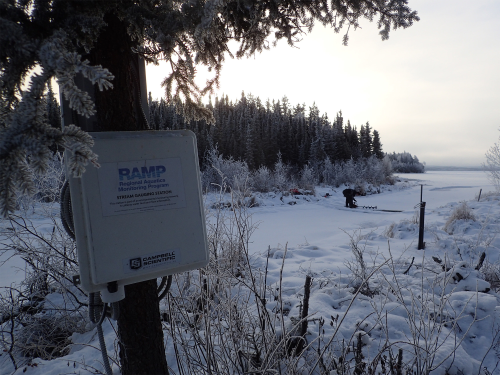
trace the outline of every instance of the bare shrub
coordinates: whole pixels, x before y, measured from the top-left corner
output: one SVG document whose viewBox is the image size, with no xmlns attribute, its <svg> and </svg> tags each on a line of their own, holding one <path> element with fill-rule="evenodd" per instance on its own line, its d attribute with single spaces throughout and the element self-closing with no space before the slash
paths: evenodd
<svg viewBox="0 0 500 375">
<path fill-rule="evenodd" d="M 209 233 L 212 255 L 211 264 L 204 270 L 178 276 L 165 307 L 166 328 L 172 336 L 178 360 L 177 365 L 180 373 L 201 373 L 228 374 L 234 373 L 339 374 L 401 374 L 408 373 L 426 375 L 444 364 L 448 368 L 453 367 L 455 352 L 467 336 L 470 328 L 478 319 L 475 293 L 470 291 L 470 300 L 459 306 L 453 298 L 453 288 L 463 264 L 448 264 L 444 261 L 444 273 L 441 264 L 423 262 L 412 267 L 420 269 L 420 285 L 401 283 L 409 269 L 407 262 L 396 263 L 390 258 L 378 265 L 367 263 L 366 238 L 359 231 L 349 235 L 354 260 L 349 264 L 354 280 L 346 301 L 349 305 L 341 317 L 308 316 L 307 296 L 329 284 L 338 284 L 338 280 L 317 280 L 311 285 L 311 278 L 306 279 L 304 290 L 298 302 L 301 306 L 299 314 L 292 313 L 289 306 L 291 296 L 284 296 L 281 281 L 275 286 L 267 283 L 267 266 L 258 268 L 247 252 L 253 225 L 245 208 L 241 206 L 236 210 L 213 211 Z M 389 302 L 405 312 L 405 320 L 409 323 L 404 338 L 390 339 L 386 306 Z M 351 320 L 350 310 L 362 293 L 372 306 L 354 327 L 345 327 L 341 335 L 339 330 L 345 319 Z M 363 349 L 376 337 L 380 338 L 376 352 Z M 287 250 L 285 246 L 280 276 L 282 276 Z M 313 334 L 311 321 L 319 332 Z M 350 330 L 351 336 L 344 336 Z"/>
<path fill-rule="evenodd" d="M 174 347 L 177 363 L 172 365 L 179 374 L 344 374 L 427 374 L 444 364 L 451 368 L 456 350 L 478 318 L 475 314 L 481 309 L 454 304 L 451 291 L 456 283 L 459 265 L 426 263 L 423 259 L 421 264 L 396 263 L 391 257 L 380 265 L 368 258 L 367 237 L 358 231 L 348 235 L 354 260 L 348 263 L 352 284 L 342 284 L 339 279 L 317 280 L 314 275 L 306 274 L 304 288 L 292 295 L 285 295 L 282 279 L 288 248 L 281 252 L 282 261 L 278 282 L 269 283 L 266 258 L 254 259 L 249 253 L 250 238 L 256 226 L 246 208 L 252 200 L 246 189 L 247 181 L 226 193 L 227 179 L 220 173 L 219 200 L 207 213 L 208 237 L 211 255 L 209 265 L 204 269 L 176 275 L 162 307 L 163 327 Z M 39 228 L 24 217 L 12 216 L 3 250 L 28 258 L 29 270 L 25 283 L 19 291 L 11 290 L 0 302 L 1 315 L 7 319 L 3 322 L 0 344 L 16 366 L 27 360 L 23 355 L 50 359 L 66 353 L 69 335 L 82 329 L 88 321 L 84 314 L 86 308 L 79 298 L 84 295 L 69 283 L 68 275 L 75 273 L 76 257 L 74 245 L 60 228 L 58 220 L 52 217 L 50 228 Z M 309 292 L 311 297 L 328 283 L 336 285 L 344 294 L 342 315 L 319 316 L 308 308 Z M 391 341 L 387 319 L 389 302 L 405 314 L 408 329 L 400 339 Z M 69 308 L 54 309 L 54 314 L 40 313 L 47 296 L 55 292 L 65 294 Z M 361 298 L 367 307 L 366 314 L 345 329 L 339 330 L 344 321 L 352 321 L 351 307 Z M 405 283 L 404 277 L 411 268 L 420 270 L 420 285 Z M 491 279 L 498 278 L 498 267 L 485 264 L 481 271 Z M 380 346 L 370 352 L 366 348 L 376 336 Z M 397 224 L 392 224 L 386 231 L 388 237 L 394 236 Z M 471 291 L 469 303 L 474 306 L 476 295 Z M 444 341 L 452 351 L 443 353 Z"/>
<path fill-rule="evenodd" d="M 360 229 L 351 234 L 345 232 L 349 237 L 349 245 L 355 261 L 346 261 L 346 265 L 352 273 L 354 278 L 353 285 L 356 290 L 360 289 L 362 294 L 370 297 L 376 294 L 378 292 L 371 289 L 369 284 L 370 278 L 368 277 L 373 267 L 369 267 L 365 259 L 366 241 L 367 236 L 362 234 Z"/>
<path fill-rule="evenodd" d="M 393 343 L 388 343 L 387 349 L 382 349 L 379 354 L 391 347 L 396 347 L 404 350 L 406 358 L 402 363 L 402 367 L 412 374 L 427 375 L 444 364 L 448 370 L 454 365 L 457 350 L 461 344 L 468 336 L 469 331 L 474 324 L 484 318 L 480 313 L 478 298 L 483 293 L 473 292 L 468 292 L 468 300 L 457 303 L 454 297 L 454 286 L 457 281 L 457 275 L 464 266 L 464 262 L 453 264 L 446 260 L 432 264 L 423 258 L 421 264 L 416 266 L 420 271 L 420 285 L 405 285 L 401 283 L 402 277 L 399 267 L 392 259 L 387 269 L 380 273 L 385 278 L 388 288 L 384 293 L 390 293 L 391 299 L 395 297 L 399 305 L 405 309 L 407 322 L 410 333 L 405 340 Z M 383 320 L 385 316 L 384 309 L 372 304 L 379 319 Z M 441 273 L 433 271 L 436 266 L 446 271 Z M 454 368 L 460 373 L 460 368 Z"/>
<path fill-rule="evenodd" d="M 81 324 L 86 320 L 82 321 L 81 316 L 74 316 L 68 315 L 62 316 L 42 314 L 38 314 L 28 319 L 23 321 L 24 326 L 18 331 L 16 345 L 22 356 L 29 358 L 40 358 L 46 360 L 50 360 L 61 357 L 69 353 L 69 346 L 71 343 L 70 337 L 75 332 L 85 332 L 85 324 Z"/>
<path fill-rule="evenodd" d="M 210 265 L 203 270 L 175 276 L 173 286 L 169 294 L 165 312 L 167 323 L 164 327 L 172 337 L 177 355 L 177 368 L 182 373 L 215 373 L 220 374 L 243 373 L 255 371 L 263 373 L 281 367 L 280 363 L 286 362 L 288 357 L 286 346 L 290 330 L 285 328 L 283 320 L 282 310 L 276 309 L 277 302 L 269 304 L 270 292 L 266 282 L 267 269 L 261 270 L 254 267 L 248 252 L 250 236 L 255 228 L 247 211 L 244 206 L 233 205 L 233 210 L 216 210 L 210 212 L 208 234 L 211 256 Z"/>
<path fill-rule="evenodd" d="M 486 260 L 482 266 L 483 267 L 479 267 L 481 273 L 484 277 L 485 281 L 486 281 L 490 284 L 492 289 L 496 292 L 500 291 L 500 264 L 496 263 L 492 263 Z"/>
<path fill-rule="evenodd" d="M 58 210 L 54 207 L 47 207 L 38 211 L 39 215 L 45 218 L 46 225 L 39 226 L 27 217 L 9 215 L 9 225 L 2 231 L 3 241 L 1 250 L 11 257 L 21 257 L 26 263 L 28 267 L 24 284 L 31 294 L 37 291 L 46 295 L 49 291 L 48 285 L 66 290 L 68 285 L 72 285 L 72 276 L 79 273 L 77 258 L 76 245 L 65 231 L 57 217 Z M 40 288 L 43 284 L 43 293 Z"/>
<path fill-rule="evenodd" d="M 488 174 L 490 181 L 495 185 L 496 189 L 500 192 L 500 146 L 497 142 L 487 151 L 486 155 L 486 163 L 482 166 Z"/>
<path fill-rule="evenodd" d="M 37 177 L 36 181 L 39 192 L 35 195 L 18 197 L 20 212 L 12 215 L 2 222 L 0 251 L 4 259 L 0 266 L 4 265 L 10 258 L 21 258 L 25 263 L 25 279 L 20 284 L 2 288 L 0 295 L 0 331 L 9 333 L 0 335 L 0 346 L 10 357 L 14 370 L 36 358 L 50 360 L 67 354 L 71 335 L 75 332 L 83 332 L 89 321 L 86 316 L 87 307 L 85 293 L 73 284 L 72 276 L 79 273 L 77 260 L 76 245 L 64 229 L 59 218 L 59 195 L 64 175 L 61 156 L 56 154 L 45 175 Z M 54 304 L 53 298 L 59 302 Z"/>
<path fill-rule="evenodd" d="M 35 192 L 34 194 L 22 194 L 18 192 L 16 194 L 16 209 L 26 214 L 29 212 L 33 213 L 35 209 L 36 204 L 42 202 L 48 203 L 53 202 L 58 202 L 60 190 L 65 180 L 65 174 L 63 164 L 63 155 L 60 153 L 55 153 L 48 162 L 46 171 L 42 174 L 34 174 Z M 30 168 L 30 172 L 33 173 L 32 168 Z"/>
<path fill-rule="evenodd" d="M 466 202 L 461 202 L 451 213 L 443 229 L 448 233 L 451 234 L 453 233 L 453 226 L 457 220 L 461 220 L 472 221 L 476 221 L 476 218 L 470 207 L 468 206 Z"/>
<path fill-rule="evenodd" d="M 477 201 L 479 200 L 481 201 L 498 200 L 500 199 L 500 195 L 498 191 L 489 191 L 487 192 L 481 192 L 481 194 L 480 196 L 478 192 L 475 196 L 475 200 Z"/>
<path fill-rule="evenodd" d="M 408 220 L 408 223 L 412 224 L 417 225 L 420 223 L 420 211 L 418 210 L 416 210 L 413 215 L 412 218 Z"/>
<path fill-rule="evenodd" d="M 394 232 L 396 225 L 396 223 L 392 223 L 384 230 L 383 235 L 387 237 L 388 238 L 394 238 Z"/>
</svg>

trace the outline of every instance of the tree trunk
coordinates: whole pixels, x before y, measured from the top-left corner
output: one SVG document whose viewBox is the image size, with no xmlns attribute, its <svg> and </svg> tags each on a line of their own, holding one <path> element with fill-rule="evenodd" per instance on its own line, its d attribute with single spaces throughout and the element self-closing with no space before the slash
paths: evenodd
<svg viewBox="0 0 500 375">
<path fill-rule="evenodd" d="M 115 77 L 113 81 L 113 89 L 103 91 L 95 90 L 95 100 L 97 112 L 97 130 L 102 131 L 127 131 L 140 130 L 142 121 L 138 104 L 137 75 L 131 70 L 136 68 L 137 56 L 132 53 L 131 49 L 134 45 L 127 32 L 126 25 L 113 14 L 109 14 L 104 18 L 108 25 L 102 32 L 89 57 L 92 64 L 98 64 L 110 70 Z M 150 280 L 125 287 L 126 298 L 119 303 L 120 313 L 118 320 L 118 328 L 121 370 L 123 375 L 156 374 L 168 374 L 168 370 L 159 308 L 156 280 Z"/>
<path fill-rule="evenodd" d="M 160 314 L 156 280 L 150 280 L 141 283 L 129 285 L 125 287 L 126 298 L 120 302 L 120 313 L 118 324 L 121 369 L 123 375 L 145 375 L 168 374 L 168 369 L 166 361 L 162 327 L 160 319 Z"/>
</svg>

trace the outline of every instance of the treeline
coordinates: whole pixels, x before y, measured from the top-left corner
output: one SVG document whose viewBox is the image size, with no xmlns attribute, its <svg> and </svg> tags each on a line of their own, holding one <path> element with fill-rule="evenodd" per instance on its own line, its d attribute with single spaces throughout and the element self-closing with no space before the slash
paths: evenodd
<svg viewBox="0 0 500 375">
<path fill-rule="evenodd" d="M 241 99 L 234 103 L 226 96 L 209 103 L 207 107 L 213 111 L 215 122 L 211 124 L 204 121 L 185 122 L 173 104 L 166 103 L 163 99 L 153 100 L 150 94 L 149 103 L 150 125 L 153 129 L 190 129 L 197 135 L 201 170 L 209 169 L 214 159 L 206 157 L 214 149 L 226 159 L 245 163 L 250 173 L 264 167 L 273 171 L 278 162 L 286 165 L 289 175 L 295 176 L 297 180 L 306 168 L 318 182 L 330 183 L 334 180 L 343 183 L 352 179 L 342 172 L 344 166 L 350 170 L 365 170 L 368 164 L 383 173 L 384 177 L 376 177 L 376 184 L 384 183 L 390 174 L 390 166 L 381 166 L 384 155 L 378 131 L 373 129 L 368 122 L 358 128 L 351 125 L 350 121 L 345 122 L 341 112 L 331 121 L 326 114 L 321 114 L 316 105 L 308 108 L 303 105 L 292 106 L 285 96 L 282 100 L 261 102 L 260 98 L 242 93 Z M 330 177 L 336 173 L 338 178 Z"/>
<path fill-rule="evenodd" d="M 393 152 L 392 154 L 387 153 L 387 156 L 391 162 L 391 165 L 394 172 L 399 173 L 425 173 L 425 168 L 424 164 L 420 162 L 417 156 L 412 156 L 409 152 L 397 153 Z"/>
<path fill-rule="evenodd" d="M 392 172 L 423 172 L 424 168 L 417 158 L 408 153 L 396 154 L 384 154 L 378 131 L 373 129 L 368 122 L 360 127 L 352 126 L 349 120 L 345 121 L 341 111 L 331 121 L 326 114 L 321 114 L 316 105 L 308 108 L 304 105 L 291 105 L 286 97 L 277 101 L 268 100 L 263 104 L 260 98 L 242 93 L 241 98 L 234 103 L 226 96 L 206 105 L 214 113 L 214 123 L 209 123 L 205 120 L 186 122 L 173 103 L 167 103 L 164 99 L 154 100 L 149 95 L 149 124 L 152 129 L 161 130 L 190 129 L 197 135 L 200 168 L 203 172 L 205 186 L 218 182 L 218 172 L 213 170 L 215 165 L 227 172 L 226 182 L 245 178 L 255 190 L 265 190 L 270 183 L 274 189 L 283 186 L 308 186 L 321 183 L 336 186 L 344 184 L 361 186 L 366 182 L 376 185 L 392 182 Z M 49 86 L 45 97 L 47 121 L 53 126 L 60 127 L 59 106 Z"/>
</svg>

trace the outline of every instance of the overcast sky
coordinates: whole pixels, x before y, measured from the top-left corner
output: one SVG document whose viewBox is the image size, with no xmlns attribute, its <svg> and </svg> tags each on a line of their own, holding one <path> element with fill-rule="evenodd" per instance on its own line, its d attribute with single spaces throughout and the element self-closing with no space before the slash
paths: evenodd
<svg viewBox="0 0 500 375">
<path fill-rule="evenodd" d="M 219 97 L 227 94 L 232 101 L 237 100 L 243 92 L 265 99 L 277 100 L 286 95 L 292 105 L 305 103 L 308 107 L 315 102 L 321 112 L 326 112 L 331 120 L 340 109 L 345 119 L 358 127 L 368 121 L 373 128 L 379 131 L 385 152 L 409 152 L 430 166 L 477 166 L 484 162 L 484 153 L 498 140 L 500 124 L 500 0 L 409 0 L 410 7 L 418 11 L 421 20 L 408 29 L 392 31 L 389 41 L 381 41 L 376 25 L 365 20 L 361 23 L 362 29 L 350 32 L 349 47 L 342 46 L 342 35 L 334 33 L 332 29 L 317 26 L 311 34 L 306 34 L 296 48 L 291 48 L 284 42 L 273 48 L 249 59 L 233 60 L 228 58 L 222 72 Z M 148 90 L 158 99 L 164 93 L 159 83 L 166 72 L 164 68 L 148 65 Z"/>
</svg>

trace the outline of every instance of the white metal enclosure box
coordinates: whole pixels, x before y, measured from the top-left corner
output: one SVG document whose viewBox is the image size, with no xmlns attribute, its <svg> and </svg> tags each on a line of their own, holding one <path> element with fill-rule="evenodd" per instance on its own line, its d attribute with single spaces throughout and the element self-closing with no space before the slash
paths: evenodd
<svg viewBox="0 0 500 375">
<path fill-rule="evenodd" d="M 103 301 L 112 302 L 123 298 L 123 286 L 188 270 L 204 267 L 209 260 L 206 236 L 205 218 L 201 190 L 195 133 L 183 130 L 176 131 L 99 132 L 90 134 L 95 142 L 93 150 L 99 157 L 100 168 L 89 167 L 81 178 L 69 178 L 82 287 L 89 292 L 101 291 Z M 119 289 L 107 288 L 112 284 Z"/>
</svg>

